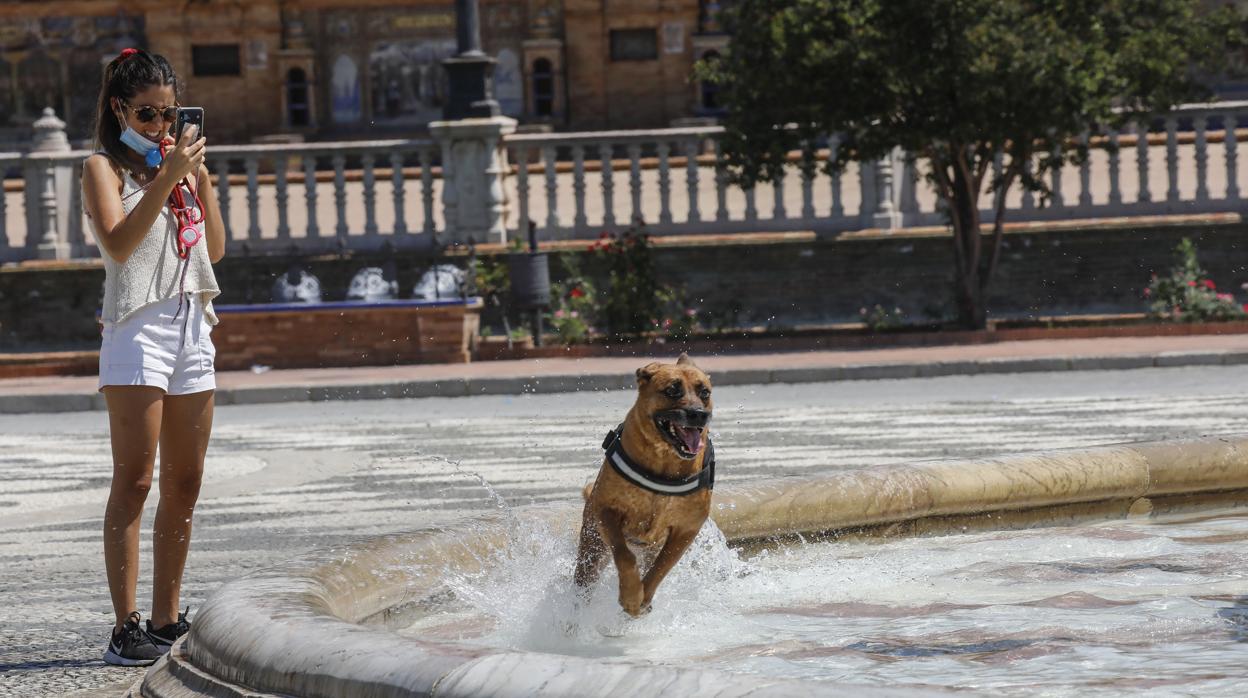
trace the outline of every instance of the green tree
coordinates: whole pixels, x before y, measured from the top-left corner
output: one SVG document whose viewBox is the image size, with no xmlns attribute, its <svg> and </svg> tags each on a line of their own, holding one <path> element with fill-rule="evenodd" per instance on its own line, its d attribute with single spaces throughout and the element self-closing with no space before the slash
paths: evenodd
<svg viewBox="0 0 1248 698">
<path fill-rule="evenodd" d="M 840 171 L 850 160 L 873 161 L 899 148 L 928 162 L 927 176 L 937 192 L 952 231 L 955 300 L 961 326 L 980 329 L 986 325 L 985 297 L 1000 253 L 1005 194 L 1015 183 L 1048 197 L 1043 176 L 1053 168 L 1088 156 L 1078 137 L 1087 131 L 1161 113 L 1178 104 L 1207 96 L 1197 76 L 1218 72 L 1232 49 L 1241 46 L 1240 20 L 1231 8 L 1205 12 L 1199 0 L 739 0 L 725 18 L 733 39 L 725 56 L 699 66 L 699 78 L 718 84 L 728 111 L 724 146 L 732 179 L 747 187 L 779 176 L 788 153 L 831 134 L 839 134 L 838 146 L 824 167 Z M 993 195 L 995 223 L 986 237 L 981 229 L 979 199 Z M 799 165 L 812 174 L 817 164 L 808 157 Z M 1004 166 L 999 177 L 992 170 L 999 152 Z"/>
</svg>

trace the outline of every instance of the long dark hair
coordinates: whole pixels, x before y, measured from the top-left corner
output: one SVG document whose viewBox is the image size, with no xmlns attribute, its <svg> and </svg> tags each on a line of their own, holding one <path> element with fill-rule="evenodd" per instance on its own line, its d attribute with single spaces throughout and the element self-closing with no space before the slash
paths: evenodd
<svg viewBox="0 0 1248 698">
<path fill-rule="evenodd" d="M 103 150 L 117 166 L 129 169 L 128 164 L 133 162 L 132 151 L 119 140 L 123 129 L 119 123 L 111 103 L 113 97 L 126 104 L 138 93 L 152 86 L 172 85 L 176 99 L 179 94 L 181 86 L 176 74 L 168 60 L 162 56 L 139 49 L 125 49 L 107 64 L 104 70 L 98 101 L 95 130 L 97 146 Z"/>
</svg>

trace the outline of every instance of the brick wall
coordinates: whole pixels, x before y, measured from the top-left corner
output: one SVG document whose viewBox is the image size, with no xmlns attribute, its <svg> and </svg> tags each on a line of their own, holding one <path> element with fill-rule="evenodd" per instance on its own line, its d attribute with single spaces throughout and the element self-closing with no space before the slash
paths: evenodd
<svg viewBox="0 0 1248 698">
<path fill-rule="evenodd" d="M 339 309 L 229 312 L 226 308 L 219 313 L 220 323 L 212 334 L 217 353 L 216 365 L 219 370 L 235 370 L 257 365 L 287 368 L 465 362 L 469 360 L 478 330 L 479 303 L 471 306 L 461 304 L 448 306 Z"/>
<path fill-rule="evenodd" d="M 909 320 L 919 322 L 953 311 L 950 294 L 952 264 L 948 237 L 886 235 L 833 240 L 736 244 L 722 240 L 700 244 L 661 246 L 656 252 L 661 280 L 684 288 L 688 297 L 702 310 L 724 314 L 739 305 L 741 324 L 787 327 L 858 320 L 858 308 L 878 304 L 901 308 Z M 1122 229 L 1032 231 L 1008 234 L 989 303 L 990 316 L 1004 318 L 1057 314 L 1139 312 L 1147 308 L 1140 294 L 1152 273 L 1164 273 L 1173 263 L 1172 250 L 1185 235 L 1199 244 L 1200 260 L 1218 286 L 1248 301 L 1239 285 L 1248 281 L 1248 224 L 1223 224 Z M 0 268 L 0 351 L 61 348 L 89 348 L 99 340 L 94 320 L 103 281 L 102 267 L 98 262 L 72 265 L 26 265 Z M 302 261 L 321 281 L 325 301 L 343 300 L 351 278 L 361 267 L 391 264 L 404 299 L 431 260 L 407 254 L 315 258 Z M 272 283 L 295 259 L 276 257 L 228 257 L 215 267 L 223 293 L 219 303 L 268 303 Z M 463 257 L 446 260 L 463 266 Z"/>
</svg>

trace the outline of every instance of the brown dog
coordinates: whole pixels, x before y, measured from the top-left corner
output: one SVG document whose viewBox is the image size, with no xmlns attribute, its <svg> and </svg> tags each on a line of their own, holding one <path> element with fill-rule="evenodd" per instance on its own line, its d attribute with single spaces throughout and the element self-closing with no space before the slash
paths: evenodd
<svg viewBox="0 0 1248 698">
<path fill-rule="evenodd" d="M 712 411 L 710 378 L 683 353 L 675 364 L 652 363 L 636 371 L 638 397 L 622 425 L 609 434 L 603 446 L 607 454 L 594 483 L 585 489 L 585 504 L 575 571 L 575 583 L 585 589 L 598 578 L 608 550 L 612 554 L 619 576 L 619 604 L 633 617 L 648 611 L 657 587 L 689 546 L 709 515 L 715 458 L 707 430 Z M 643 579 L 632 546 L 638 547 L 650 563 Z"/>
</svg>

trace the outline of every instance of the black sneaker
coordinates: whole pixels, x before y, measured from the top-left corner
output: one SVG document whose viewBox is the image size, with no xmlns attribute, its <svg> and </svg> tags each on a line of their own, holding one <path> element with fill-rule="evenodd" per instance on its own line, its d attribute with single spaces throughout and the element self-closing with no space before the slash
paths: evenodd
<svg viewBox="0 0 1248 698">
<path fill-rule="evenodd" d="M 174 642 L 190 630 L 190 624 L 187 618 L 189 611 L 189 605 L 185 611 L 178 614 L 176 622 L 164 626 L 158 629 L 154 629 L 150 620 L 146 621 L 146 633 L 152 642 L 161 653 L 168 652 Z"/>
<path fill-rule="evenodd" d="M 103 657 L 104 663 L 121 666 L 147 666 L 152 664 L 164 654 L 156 646 L 140 626 L 140 614 L 132 611 L 120 630 L 112 633 L 109 645 Z"/>
</svg>

